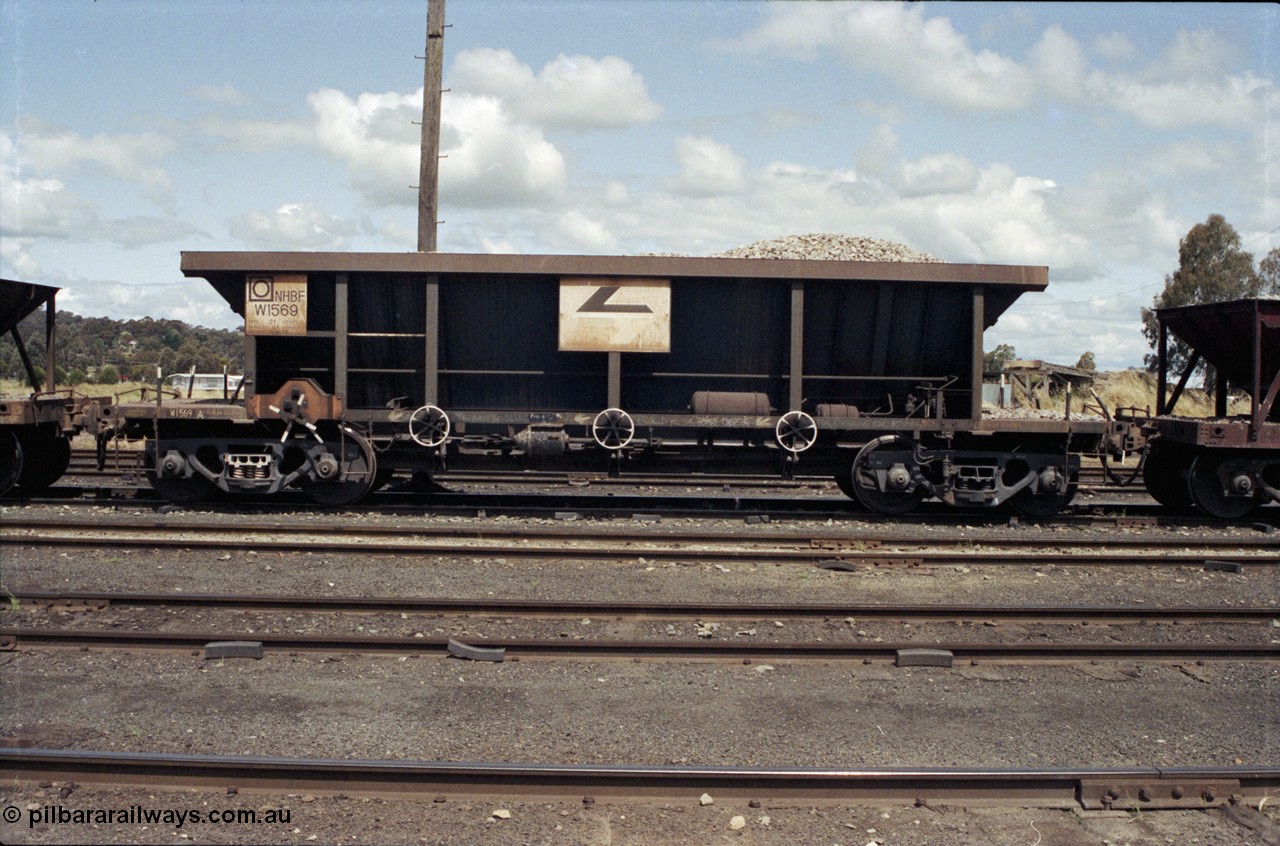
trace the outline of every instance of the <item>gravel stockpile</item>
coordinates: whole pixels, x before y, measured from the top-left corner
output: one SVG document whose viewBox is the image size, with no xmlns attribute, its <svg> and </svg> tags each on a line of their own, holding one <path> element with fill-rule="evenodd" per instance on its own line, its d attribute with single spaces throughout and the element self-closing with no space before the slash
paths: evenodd
<svg viewBox="0 0 1280 846">
<path fill-rule="evenodd" d="M 759 241 L 716 254 L 713 257 L 827 260 L 891 262 L 942 262 L 938 258 L 891 241 L 860 236 L 825 233 L 794 235 Z"/>
</svg>

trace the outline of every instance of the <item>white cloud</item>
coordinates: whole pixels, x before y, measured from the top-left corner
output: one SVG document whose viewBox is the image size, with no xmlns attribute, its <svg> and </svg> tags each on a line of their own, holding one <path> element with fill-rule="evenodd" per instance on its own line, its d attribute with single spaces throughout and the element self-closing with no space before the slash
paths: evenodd
<svg viewBox="0 0 1280 846">
<path fill-rule="evenodd" d="M 1182 81 L 1193 82 L 1223 76 L 1232 56 L 1232 47 L 1216 33 L 1208 29 L 1178 30 L 1173 42 L 1160 57 L 1145 69 L 1144 74 L 1147 81 Z"/>
<path fill-rule="evenodd" d="M 228 226 L 231 235 L 252 249 L 273 250 L 289 249 L 294 250 L 339 251 L 347 249 L 357 228 L 352 222 L 323 212 L 308 204 L 285 204 L 271 213 L 250 212 L 230 220 Z"/>
<path fill-rule="evenodd" d="M 604 202 L 608 205 L 615 206 L 623 206 L 632 202 L 631 193 L 625 184 L 617 181 L 609 181 L 604 187 L 602 194 Z"/>
<path fill-rule="evenodd" d="M 1026 107 L 1034 93 L 1030 73 L 1015 61 L 989 50 L 975 50 L 945 16 L 926 17 L 923 6 L 892 3 L 860 3 L 856 4 L 778 4 L 769 6 L 764 24 L 733 42 L 719 42 L 719 46 L 745 51 L 769 50 L 804 59 L 814 58 L 822 49 L 835 49 L 852 67 L 873 71 L 891 79 L 905 91 L 947 109 L 957 111 L 1006 111 Z"/>
<path fill-rule="evenodd" d="M 501 100 L 512 116 L 521 121 L 549 128 L 587 129 L 623 127 L 651 122 L 661 115 L 662 109 L 649 96 L 643 79 L 626 60 L 613 56 L 598 58 L 579 55 L 560 55 L 536 74 L 506 49 L 475 49 L 460 53 L 451 67 L 450 86 L 456 91 L 489 96 Z"/>
<path fill-rule="evenodd" d="M 1021 176 L 1004 164 L 994 164 L 979 170 L 970 190 L 956 193 L 889 198 L 888 216 L 933 254 L 950 261 L 968 261 L 1072 267 L 1088 261 L 1088 241 L 1066 230 L 1052 214 L 1049 199 L 1056 189 L 1053 183 L 1038 177 Z"/>
<path fill-rule="evenodd" d="M 1251 74 L 1204 80 L 1160 81 L 1148 82 L 1134 76 L 1093 73 L 1087 83 L 1089 99 L 1130 116 L 1145 126 L 1165 130 L 1198 126 L 1216 126 L 1263 129 L 1276 104 L 1276 93 L 1273 84 Z"/>
<path fill-rule="evenodd" d="M 837 3 L 796 3 L 784 9 L 775 5 L 765 6 L 767 20 L 758 27 L 732 39 L 713 39 L 709 42 L 712 47 L 727 51 L 751 54 L 773 51 L 805 60 L 814 60 L 823 48 L 829 48 L 837 42 L 837 32 L 845 12 Z"/>
<path fill-rule="evenodd" d="M 1116 370 L 1138 365 L 1150 350 L 1142 334 L 1138 308 L 1146 303 L 1132 297 L 1088 297 L 1082 300 L 1066 300 L 1055 294 L 1052 280 L 1048 294 L 1021 297 L 985 335 L 985 349 L 991 349 L 1000 343 L 1012 344 L 1020 357 L 1036 358 L 1071 367 L 1085 351 L 1093 352 L 1099 370 Z"/>
<path fill-rule="evenodd" d="M 1114 32 L 1097 37 L 1094 42 L 1093 48 L 1095 52 L 1105 60 L 1114 63 L 1120 63 L 1132 61 L 1139 57 L 1139 51 L 1130 39 L 1122 33 Z"/>
<path fill-rule="evenodd" d="M 16 267 L 33 267 L 29 257 L 23 257 L 22 244 L 37 238 L 67 241 L 101 239 L 129 248 L 178 240 L 196 232 L 195 227 L 174 217 L 152 217 L 137 215 L 119 219 L 103 219 L 95 205 L 73 192 L 61 179 L 44 176 L 22 175 L 18 165 L 20 160 L 27 171 L 61 164 L 73 174 L 76 168 L 62 161 L 62 154 L 48 156 L 48 148 L 38 151 L 34 162 L 28 154 L 28 143 L 40 148 L 40 143 L 23 134 L 17 144 L 7 135 L 0 135 L 0 234 L 6 242 L 16 240 L 4 254 L 6 262 Z"/>
<path fill-rule="evenodd" d="M 154 162 L 176 150 L 176 138 L 156 133 L 113 134 L 85 135 L 66 127 L 54 125 L 25 114 L 18 120 L 17 143 L 21 146 L 22 169 L 37 172 L 55 172 L 66 175 L 79 174 L 105 177 L 135 184 L 151 192 L 167 192 L 173 187 L 168 172 Z"/>
<path fill-rule="evenodd" d="M 1210 125 L 1261 129 L 1276 106 L 1274 84 L 1251 73 L 1227 73 L 1233 50 L 1221 36 L 1210 30 L 1182 31 L 1162 55 L 1127 73 L 1090 67 L 1084 49 L 1059 25 L 1048 26 L 1024 60 L 972 46 L 944 14 L 929 14 L 944 4 L 856 3 L 858 4 L 770 4 L 763 24 L 732 41 L 716 43 L 723 48 L 746 51 L 772 51 L 808 60 L 825 51 L 836 51 L 853 68 L 873 72 L 895 83 L 902 92 L 947 110 L 965 113 L 1009 113 L 1041 103 L 1045 98 L 1068 102 L 1095 112 L 1118 111 L 1150 127 L 1165 129 Z M 1137 51 L 1124 35 L 1113 34 L 1095 41 L 1094 48 L 1104 59 L 1115 62 L 1133 59 Z"/>
<path fill-rule="evenodd" d="M 1059 26 L 1055 25 L 1047 29 L 1030 53 L 1029 62 L 1039 87 L 1048 94 L 1059 99 L 1070 101 L 1078 100 L 1084 93 L 1084 85 L 1088 69 L 1088 63 L 1083 50 L 1078 43 Z"/>
<path fill-rule="evenodd" d="M 83 230 L 82 224 L 94 220 L 94 215 L 89 205 L 69 191 L 60 180 L 49 178 L 19 178 L 7 160 L 0 170 L 0 231 L 6 239 L 16 237 L 45 237 L 64 238 Z"/>
<path fill-rule="evenodd" d="M 743 193 L 747 187 L 746 160 L 726 145 L 705 137 L 686 137 L 676 140 L 677 157 L 682 169 L 680 174 L 672 184 L 672 189 L 679 193 L 700 196 Z"/>
<path fill-rule="evenodd" d="M 421 90 L 415 94 L 383 93 L 363 93 L 354 98 L 334 89 L 323 89 L 309 95 L 308 101 L 314 113 L 316 140 L 322 150 L 346 163 L 356 188 L 376 203 L 416 202 L 414 194 L 406 188 L 417 181 L 421 133 L 412 124 L 421 117 Z"/>
<path fill-rule="evenodd" d="M 654 190 L 615 189 L 598 197 L 584 197 L 573 204 L 611 233 L 627 233 L 618 240 L 625 251 L 643 251 L 643 243 L 696 254 L 712 252 L 782 234 L 827 231 L 886 238 L 931 253 L 947 261 L 1049 265 L 1075 279 L 1097 273 L 1097 257 L 1087 234 L 1060 217 L 1059 187 L 1047 178 L 1019 174 L 1006 164 L 980 166 L 958 154 L 940 154 L 911 159 L 902 158 L 888 129 L 872 139 L 879 171 L 869 173 L 843 168 L 824 168 L 797 162 L 775 161 L 754 170 L 730 145 L 703 137 L 684 137 L 677 145 L 674 177 Z"/>
<path fill-rule="evenodd" d="M 579 211 L 573 210 L 558 217 L 556 229 L 561 239 L 560 243 L 570 251 L 603 254 L 616 252 L 618 248 L 617 240 L 602 222 L 591 218 Z"/>
<path fill-rule="evenodd" d="M 1032 97 L 1031 81 L 1026 71 L 1014 61 L 989 50 L 974 50 L 948 19 L 941 17 L 926 18 L 922 7 L 891 4 L 859 4 L 846 15 L 840 35 L 840 47 L 846 60 L 857 66 L 884 73 L 906 90 L 944 107 L 960 111 L 981 110 L 1007 110 L 1025 107 Z M 902 61 L 903 56 L 912 56 L 912 61 Z"/>
<path fill-rule="evenodd" d="M 543 73 L 550 81 L 541 81 L 505 51 L 468 51 L 462 75 L 470 90 L 454 89 L 442 100 L 440 190 L 451 206 L 467 208 L 514 206 L 556 199 L 563 191 L 567 176 L 563 153 L 546 138 L 537 120 L 555 124 L 572 120 L 568 113 L 544 107 L 539 115 L 533 107 L 552 85 L 563 89 L 554 96 L 575 103 L 572 107 L 594 115 L 598 126 L 612 122 L 600 101 L 613 64 L 607 62 L 587 63 L 589 71 L 576 76 L 558 65 Z M 346 166 L 354 186 L 372 207 L 415 204 L 420 155 L 422 93 L 362 93 L 354 97 L 331 88 L 309 94 L 311 121 L 285 121 L 202 119 L 201 130 L 255 150 L 315 147 Z M 528 102 L 492 93 L 506 83 L 525 87 Z M 578 98 L 568 87 L 581 82 L 586 99 Z M 467 62 L 483 67 L 484 73 L 466 71 Z M 626 97 L 617 97 L 610 106 L 627 106 Z"/>
<path fill-rule="evenodd" d="M 972 191 L 977 185 L 979 175 L 976 166 L 964 157 L 954 154 L 929 155 L 915 161 L 902 163 L 898 174 L 897 187 L 904 196 L 925 196 L 939 194 L 954 194 Z"/>
<path fill-rule="evenodd" d="M 452 94 L 442 115 L 442 160 L 440 170 L 440 192 L 449 204 L 466 207 L 511 206 L 554 200 L 564 191 L 566 180 L 566 167 L 563 155 L 535 127 L 515 121 L 496 98 L 463 94 Z"/>
<path fill-rule="evenodd" d="M 1149 261 L 1158 263 L 1171 244 L 1176 245 L 1180 236 L 1178 222 L 1171 216 L 1168 198 L 1153 188 L 1152 181 L 1147 175 L 1117 168 L 1096 171 L 1081 183 L 1063 188 L 1054 195 L 1051 210 L 1064 228 L 1087 239 L 1098 261 L 1108 263 Z"/>
<path fill-rule="evenodd" d="M 11 275 L 18 279 L 38 279 L 43 277 L 40 263 L 33 258 L 30 252 L 32 246 L 38 239 L 27 237 L 5 237 L 0 239 L 0 260 L 5 268 L 6 275 Z"/>
</svg>

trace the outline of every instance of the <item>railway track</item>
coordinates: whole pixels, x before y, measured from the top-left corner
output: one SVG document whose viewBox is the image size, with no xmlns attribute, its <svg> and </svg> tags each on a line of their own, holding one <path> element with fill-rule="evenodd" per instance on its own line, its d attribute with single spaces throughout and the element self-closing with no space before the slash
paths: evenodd
<svg viewBox="0 0 1280 846">
<path fill-rule="evenodd" d="M 1280 542 L 1269 536 L 1188 538 L 1184 536 L 1157 538 L 1118 535 L 1045 538 L 1038 535 L 922 537 L 890 532 L 864 537 L 828 534 L 803 535 L 772 533 L 658 531 L 652 528 L 629 530 L 578 523 L 566 527 L 414 526 L 349 523 L 335 529 L 304 522 L 226 522 L 130 515 L 118 521 L 69 518 L 31 518 L 0 525 L 0 546 L 56 546 L 80 548 L 164 548 L 448 556 L 499 556 L 504 558 L 557 560 L 644 559 L 648 561 L 682 561 L 820 564 L 827 567 L 976 565 L 1205 566 L 1226 553 L 1234 559 L 1225 565 L 1280 567 Z"/>
<path fill-rule="evenodd" d="M 143 608 L 342 613 L 560 618 L 603 617 L 618 619 L 703 620 L 783 619 L 794 620 L 856 619 L 901 622 L 973 622 L 1002 621 L 1021 624 L 1110 623 L 1269 623 L 1280 614 L 1276 607 L 1200 606 L 1157 607 L 1139 606 L 1033 606 L 947 605 L 787 604 L 509 600 L 384 597 L 311 597 L 251 594 L 235 595 L 77 591 L 16 590 L 9 592 L 10 601 L 46 610 L 75 612 L 113 608 Z"/>
<path fill-rule="evenodd" d="M 10 782 L 62 782 L 178 788 L 251 789 L 295 792 L 419 796 L 585 797 L 650 801 L 688 801 L 706 792 L 726 801 L 773 803 L 805 801 L 877 802 L 881 804 L 995 806 L 1121 810 L 1204 809 L 1240 803 L 1258 808 L 1280 789 L 1280 767 L 1178 768 L 1138 767 L 1103 769 L 870 769 L 541 764 L 329 759 L 107 752 L 0 747 L 0 778 Z"/>
<path fill-rule="evenodd" d="M 779 604 L 380 598 L 19 590 L 10 594 L 12 618 L 32 625 L 0 628 L 0 645 L 10 650 L 50 648 L 207 651 L 210 643 L 253 642 L 252 657 L 266 651 L 428 655 L 442 652 L 483 660 L 514 658 L 755 661 L 759 660 L 902 661 L 907 657 L 936 661 L 1025 662 L 1131 659 L 1192 661 L 1276 659 L 1280 645 L 1268 642 L 1275 607 L 978 606 L 956 605 Z M 1008 642 L 984 627 L 1009 624 L 1015 638 L 1029 626 L 1080 626 L 1074 633 L 1059 632 L 1052 641 Z M 864 627 L 877 622 L 915 624 L 914 641 L 885 642 L 849 628 L 854 621 Z M 1142 642 L 1120 643 L 1112 630 L 1106 643 L 1071 642 L 1096 631 L 1088 626 L 1135 625 Z M 782 621 L 819 623 L 801 630 L 807 641 L 778 642 Z M 233 617 L 197 615 L 200 631 L 175 630 L 190 612 L 232 612 Z M 566 621 L 603 621 L 590 637 L 565 631 Z M 367 634 L 351 635 L 350 628 L 366 629 L 340 619 L 353 613 L 374 620 Z M 698 639 L 680 640 L 673 622 L 697 621 Z M 1188 623 L 1211 626 L 1196 642 L 1158 642 L 1184 638 Z M 641 621 L 640 632 L 661 632 L 667 622 L 666 637 L 635 639 L 636 629 L 616 625 L 623 620 Z M 548 625 L 561 632 L 555 639 L 526 636 Z M 425 636 L 433 626 L 436 632 L 462 630 L 465 639 Z M 968 630 L 960 642 L 945 641 L 966 629 L 947 628 L 946 624 L 984 626 Z M 373 636 L 387 629 L 413 632 L 412 636 Z M 163 616 L 139 617 L 129 611 L 160 609 Z M 54 627 L 69 618 L 76 621 L 72 628 Z M 480 628 L 486 635 L 468 634 L 468 628 Z"/>
<path fill-rule="evenodd" d="M 646 485 L 604 492 L 528 486 L 496 491 L 484 489 L 456 490 L 429 493 L 380 491 L 357 505 L 338 509 L 318 505 L 295 492 L 257 498 L 247 497 L 231 502 L 214 497 L 206 501 L 179 506 L 166 503 L 149 488 L 62 484 L 46 490 L 39 495 L 10 500 L 11 505 L 76 509 L 121 505 L 201 513 L 223 511 L 289 514 L 300 513 L 363 513 L 473 517 L 513 517 L 558 519 L 567 513 L 582 518 L 614 519 L 624 515 L 647 519 L 742 519 L 825 521 L 883 520 L 843 497 L 819 492 L 794 497 L 775 491 L 753 495 L 716 488 L 713 492 L 691 488 L 653 494 Z M 1171 515 L 1147 496 L 1134 498 L 1127 495 L 1103 501 L 1081 500 L 1053 518 L 1030 520 L 999 509 L 964 510 L 927 501 L 910 514 L 893 518 L 900 525 L 934 525 L 1001 524 L 1021 522 L 1060 525 L 1093 525 L 1100 522 L 1133 527 L 1167 525 L 1221 527 L 1224 522 L 1195 515 Z M 1272 532 L 1280 525 L 1280 509 L 1267 508 L 1252 516 L 1251 525 Z"/>
<path fill-rule="evenodd" d="M 569 511 L 581 517 L 614 518 L 632 513 L 650 518 L 762 518 L 841 522 L 881 517 L 862 510 L 827 481 L 761 479 L 744 485 L 738 480 L 712 480 L 581 477 L 568 474 L 535 476 L 513 473 L 509 482 L 474 474 L 474 484 L 452 476 L 444 482 L 452 487 L 431 491 L 379 490 L 358 505 L 340 509 L 344 513 L 356 508 L 367 513 L 478 516 L 556 517 Z M 1061 514 L 1038 519 L 1016 517 L 1002 509 L 963 509 L 927 502 L 911 513 L 894 519 L 904 525 L 1004 523 L 1012 519 L 1066 525 L 1088 525 L 1103 521 L 1128 526 L 1175 524 L 1191 527 L 1224 525 L 1220 520 L 1192 514 L 1169 514 L 1139 486 L 1090 488 Z M 37 496 L 12 500 L 15 504 L 80 508 L 112 503 L 151 504 L 158 508 L 171 507 L 144 483 L 122 483 L 119 477 L 102 478 L 72 474 Z M 206 501 L 180 506 L 186 511 L 239 510 L 279 513 L 323 513 L 335 510 L 310 501 L 300 493 L 282 493 L 267 497 L 244 497 L 229 502 L 215 496 Z M 1273 531 L 1280 525 L 1280 507 L 1266 507 L 1250 517 L 1258 528 Z"/>
<path fill-rule="evenodd" d="M 175 632 L 0 627 L 0 650 L 83 649 L 204 651 L 207 657 L 261 657 L 265 653 L 346 653 L 376 655 L 452 655 L 484 661 L 536 659 L 571 660 L 626 659 L 636 661 L 716 661 L 721 662 L 800 661 L 891 663 L 901 666 L 951 666 L 955 664 L 1032 664 L 1135 660 L 1158 662 L 1248 661 L 1269 663 L 1280 659 L 1280 643 L 1078 643 L 1037 641 L 1032 643 L 918 642 L 873 643 L 861 642 L 756 642 L 684 640 L 641 640 L 537 638 L 484 638 L 466 642 L 444 637 L 303 635 L 230 631 Z"/>
</svg>

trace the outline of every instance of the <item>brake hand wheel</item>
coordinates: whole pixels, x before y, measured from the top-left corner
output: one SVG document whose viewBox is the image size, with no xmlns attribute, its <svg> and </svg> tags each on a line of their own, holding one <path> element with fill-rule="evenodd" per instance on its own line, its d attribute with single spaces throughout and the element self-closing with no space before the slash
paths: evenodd
<svg viewBox="0 0 1280 846">
<path fill-rule="evenodd" d="M 775 428 L 775 436 L 779 444 L 785 449 L 793 453 L 797 453 L 807 450 L 817 441 L 818 427 L 815 420 L 808 414 L 802 411 L 795 410 L 787 412 L 778 421 Z"/>
<path fill-rule="evenodd" d="M 409 432 L 412 439 L 421 446 L 432 448 L 442 445 L 447 439 L 451 431 L 451 423 L 446 412 L 434 405 L 427 404 L 414 411 L 409 421 Z"/>
<path fill-rule="evenodd" d="M 636 426 L 631 416 L 621 409 L 609 408 L 596 415 L 591 428 L 593 438 L 601 446 L 610 450 L 619 450 L 627 446 L 634 437 Z"/>
</svg>

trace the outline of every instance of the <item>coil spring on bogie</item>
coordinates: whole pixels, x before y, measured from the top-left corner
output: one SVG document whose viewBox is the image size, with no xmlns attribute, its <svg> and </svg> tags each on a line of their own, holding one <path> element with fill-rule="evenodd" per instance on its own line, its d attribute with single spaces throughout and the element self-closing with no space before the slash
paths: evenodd
<svg viewBox="0 0 1280 846">
<path fill-rule="evenodd" d="M 955 486 L 957 490 L 970 490 L 974 491 L 989 490 L 994 488 L 998 468 L 993 466 L 973 465 L 960 466 L 956 475 Z"/>
<path fill-rule="evenodd" d="M 230 479 L 247 480 L 265 480 L 270 478 L 270 469 L 272 456 L 264 454 L 228 454 L 222 456 L 223 463 L 227 468 L 227 474 Z"/>
</svg>

